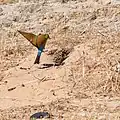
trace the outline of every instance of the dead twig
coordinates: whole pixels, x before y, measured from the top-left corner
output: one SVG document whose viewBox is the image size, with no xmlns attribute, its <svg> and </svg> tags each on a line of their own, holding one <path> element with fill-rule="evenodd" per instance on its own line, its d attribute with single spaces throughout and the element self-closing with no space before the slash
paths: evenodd
<svg viewBox="0 0 120 120">
<path fill-rule="evenodd" d="M 39 79 L 39 81 L 44 82 L 42 81 L 46 78 L 44 77 L 40 79 L 36 77 L 38 79 L 36 80 L 34 80 L 24 83 L 25 84 L 21 83 L 23 84 L 18 84 L 13 87 L 9 88 L 8 91 L 11 91 L 17 88 L 18 87 L 22 86 L 23 87 L 26 85 L 33 83 L 38 82 Z M 34 77 L 35 77 L 35 76 L 34 75 Z"/>
<path fill-rule="evenodd" d="M 8 91 L 11 91 L 17 88 L 15 87 L 11 87 L 13 88 L 9 88 Z"/>
<path fill-rule="evenodd" d="M 99 31 L 98 32 L 99 34 L 107 38 L 108 36 L 105 35 Z"/>
</svg>

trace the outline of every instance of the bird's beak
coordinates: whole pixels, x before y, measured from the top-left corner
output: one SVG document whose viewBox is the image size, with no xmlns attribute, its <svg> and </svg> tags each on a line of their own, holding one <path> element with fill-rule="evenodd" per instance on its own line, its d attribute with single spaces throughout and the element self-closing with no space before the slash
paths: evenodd
<svg viewBox="0 0 120 120">
<path fill-rule="evenodd" d="M 49 39 L 51 39 L 50 36 Z"/>
</svg>

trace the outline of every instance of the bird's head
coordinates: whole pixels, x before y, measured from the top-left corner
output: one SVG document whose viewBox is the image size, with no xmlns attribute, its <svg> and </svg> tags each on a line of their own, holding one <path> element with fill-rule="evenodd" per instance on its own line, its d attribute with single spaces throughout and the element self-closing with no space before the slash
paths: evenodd
<svg viewBox="0 0 120 120">
<path fill-rule="evenodd" d="M 49 34 L 44 34 L 45 39 L 50 39 Z"/>
</svg>

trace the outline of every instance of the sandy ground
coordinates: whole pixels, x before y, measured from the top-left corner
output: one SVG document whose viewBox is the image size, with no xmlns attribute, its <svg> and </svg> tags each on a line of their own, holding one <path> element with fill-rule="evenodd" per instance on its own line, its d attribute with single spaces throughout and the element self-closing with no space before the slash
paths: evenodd
<svg viewBox="0 0 120 120">
<path fill-rule="evenodd" d="M 50 120 L 120 120 L 120 49 L 120 5 L 118 1 L 117 2 L 108 0 L 79 0 L 75 1 L 67 0 L 61 1 L 63 0 L 33 1 L 34 0 L 26 1 L 8 1 L 0 1 L 0 52 L 1 57 L 0 66 L 0 120 L 29 120 L 31 115 L 37 112 L 45 111 L 50 113 Z M 32 32 L 36 34 L 41 33 L 49 33 L 52 39 L 48 40 L 46 48 L 48 51 L 43 53 L 41 57 L 41 61 L 39 65 L 33 65 L 37 52 L 37 50 L 24 39 L 17 31 L 17 29 Z M 59 63 L 59 66 L 54 65 Z"/>
</svg>

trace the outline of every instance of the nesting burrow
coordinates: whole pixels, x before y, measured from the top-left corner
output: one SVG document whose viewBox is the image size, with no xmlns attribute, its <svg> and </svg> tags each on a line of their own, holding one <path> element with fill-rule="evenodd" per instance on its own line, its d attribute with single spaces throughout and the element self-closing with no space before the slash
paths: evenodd
<svg viewBox="0 0 120 120">
<path fill-rule="evenodd" d="M 69 55 L 72 50 L 71 48 L 61 48 L 59 49 L 53 49 L 49 51 L 48 55 L 52 55 L 53 57 L 53 62 L 57 65 L 63 65 L 64 64 L 64 60 L 69 57 Z"/>
</svg>

